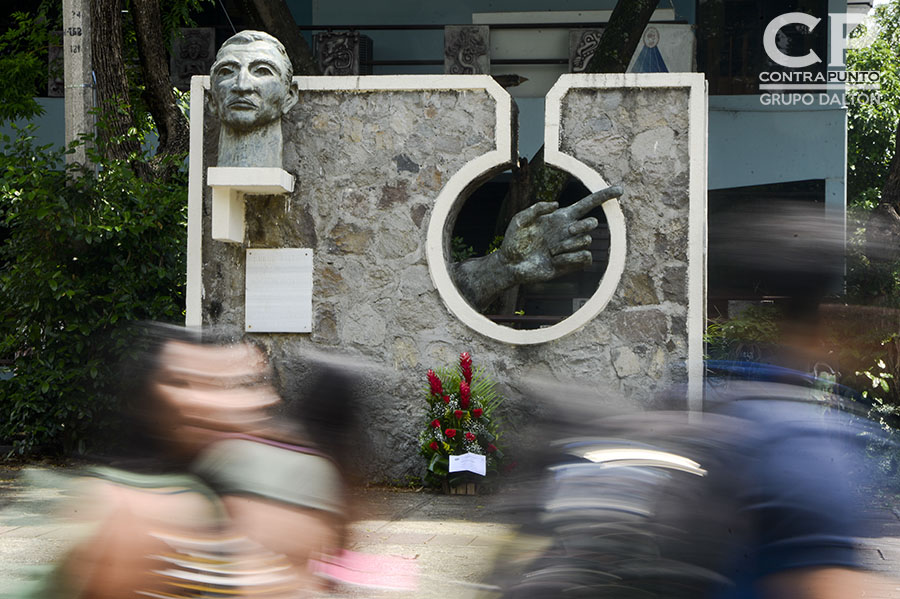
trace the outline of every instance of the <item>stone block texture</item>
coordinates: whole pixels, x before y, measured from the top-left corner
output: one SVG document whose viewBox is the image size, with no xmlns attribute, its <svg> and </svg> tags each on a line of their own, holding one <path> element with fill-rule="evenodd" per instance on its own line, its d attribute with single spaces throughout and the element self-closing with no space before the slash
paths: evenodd
<svg viewBox="0 0 900 599">
<path fill-rule="evenodd" d="M 448 90 L 305 92 L 284 121 L 285 166 L 298 180 L 293 194 L 247 198 L 246 232 L 244 245 L 212 241 L 209 235 L 210 192 L 204 191 L 203 288 L 203 325 L 231 327 L 240 336 L 244 325 L 244 259 L 246 248 L 300 247 L 314 250 L 313 329 L 311 334 L 263 334 L 250 336 L 268 350 L 286 400 L 291 403 L 325 359 L 343 364 L 361 376 L 359 461 L 369 481 L 399 481 L 425 470 L 417 451 L 417 434 L 424 425 L 425 370 L 455 364 L 460 351 L 470 351 L 475 362 L 492 374 L 507 399 L 502 411 L 506 445 L 515 460 L 516 446 L 531 441 L 531 426 L 572 391 L 538 394 L 529 391 L 533 384 L 556 381 L 583 384 L 597 403 L 625 399 L 650 404 L 659 394 L 685 382 L 687 347 L 688 89 L 572 89 L 563 99 L 561 149 L 597 170 L 611 184 L 622 184 L 626 190 L 621 202 L 627 223 L 628 258 L 621 282 L 608 308 L 582 329 L 558 340 L 533 346 L 511 346 L 486 337 L 463 325 L 446 309 L 430 277 L 425 252 L 426 233 L 433 203 L 446 181 L 467 162 L 495 148 L 495 100 L 485 91 Z M 205 134 L 205 164 L 215 164 L 217 125 L 208 116 Z"/>
</svg>

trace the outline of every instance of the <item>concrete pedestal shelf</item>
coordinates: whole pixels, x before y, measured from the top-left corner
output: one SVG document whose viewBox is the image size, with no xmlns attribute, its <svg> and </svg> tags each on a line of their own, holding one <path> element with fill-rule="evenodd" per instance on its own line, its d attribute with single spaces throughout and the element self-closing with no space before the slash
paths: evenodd
<svg viewBox="0 0 900 599">
<path fill-rule="evenodd" d="M 294 188 L 294 176 L 283 169 L 271 167 L 210 167 L 207 171 L 207 183 L 212 189 L 212 201 L 211 230 L 213 239 L 235 243 L 242 243 L 244 234 L 244 196 L 249 195 L 266 195 L 290 193 Z"/>
</svg>

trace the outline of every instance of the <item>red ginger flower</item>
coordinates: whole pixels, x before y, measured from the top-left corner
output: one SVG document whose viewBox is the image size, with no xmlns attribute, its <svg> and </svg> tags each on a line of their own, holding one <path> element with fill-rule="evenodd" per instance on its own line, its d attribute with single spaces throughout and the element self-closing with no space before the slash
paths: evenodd
<svg viewBox="0 0 900 599">
<path fill-rule="evenodd" d="M 478 418 L 482 416 L 483 414 L 483 409 L 481 408 L 476 408 L 472 410 L 472 415 L 474 418 Z"/>
<path fill-rule="evenodd" d="M 455 410 L 454 413 L 454 417 L 458 420 L 463 418 L 464 414 L 465 413 L 461 410 Z"/>
<path fill-rule="evenodd" d="M 436 395 L 440 395 L 443 393 L 442 384 L 439 378 L 433 370 L 428 370 L 427 375 L 430 385 L 432 394 Z"/>
<path fill-rule="evenodd" d="M 450 400 L 450 399 L 449 395 L 443 395 L 442 399 L 445 404 L 449 404 Z"/>
<path fill-rule="evenodd" d="M 461 369 L 464 379 L 467 384 L 471 384 L 472 376 L 472 358 L 468 352 L 464 352 L 460 354 L 460 365 Z"/>
<path fill-rule="evenodd" d="M 456 429 L 447 429 L 443 432 L 448 438 L 452 438 L 455 437 L 457 432 Z"/>
<path fill-rule="evenodd" d="M 470 442 L 475 441 L 476 437 L 476 435 L 470 432 L 466 432 L 465 435 L 465 439 Z"/>
<path fill-rule="evenodd" d="M 440 421 L 438 419 L 434 419 L 431 423 L 431 426 L 434 428 L 439 428 L 441 425 Z"/>
<path fill-rule="evenodd" d="M 468 409 L 470 403 L 470 399 L 471 393 L 470 386 L 464 381 L 460 381 L 460 404 L 463 409 Z"/>
</svg>

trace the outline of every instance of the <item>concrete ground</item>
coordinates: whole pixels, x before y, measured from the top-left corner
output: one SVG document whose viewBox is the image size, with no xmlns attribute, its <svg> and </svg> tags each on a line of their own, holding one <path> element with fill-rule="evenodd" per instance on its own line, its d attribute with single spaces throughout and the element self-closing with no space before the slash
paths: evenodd
<svg viewBox="0 0 900 599">
<path fill-rule="evenodd" d="M 355 505 L 359 518 L 352 527 L 348 549 L 357 552 L 406 558 L 417 572 L 419 587 L 413 591 L 395 591 L 338 584 L 328 596 L 351 598 L 381 596 L 394 596 L 432 598 L 473 597 L 485 588 L 480 582 L 491 569 L 496 548 L 511 536 L 513 529 L 511 517 L 500 510 L 495 496 L 477 496 L 445 495 L 422 490 L 368 489 L 355 493 Z M 45 468 L 38 471 L 39 485 L 28 485 L 17 471 L 0 467 L 0 594 L 24 580 L 28 567 L 51 563 L 67 549 L 81 533 L 75 525 L 48 516 L 66 496 L 62 479 L 56 478 L 72 472 L 64 468 Z"/>
<path fill-rule="evenodd" d="M 342 585 L 335 587 L 331 596 L 350 598 L 374 597 L 463 598 L 482 596 L 488 591 L 483 582 L 492 568 L 498 549 L 513 533 L 514 521 L 502 503 L 503 495 L 452 496 L 422 491 L 402 491 L 387 489 L 369 489 L 356 493 L 359 520 L 353 525 L 348 549 L 358 552 L 407 558 L 403 563 L 417 565 L 419 587 L 410 591 L 392 591 Z M 73 526 L 47 516 L 65 495 L 61 485 L 53 485 L 53 477 L 67 471 L 53 468 L 43 470 L 44 484 L 36 486 L 25 484 L 15 471 L 0 467 L 0 594 L 22 578 L 24 567 L 51 563 L 79 533 Z M 900 511 L 885 509 L 872 514 L 883 535 L 864 545 L 863 554 L 868 566 L 886 575 L 876 597 L 887 599 L 900 599 L 900 567 Z"/>
</svg>

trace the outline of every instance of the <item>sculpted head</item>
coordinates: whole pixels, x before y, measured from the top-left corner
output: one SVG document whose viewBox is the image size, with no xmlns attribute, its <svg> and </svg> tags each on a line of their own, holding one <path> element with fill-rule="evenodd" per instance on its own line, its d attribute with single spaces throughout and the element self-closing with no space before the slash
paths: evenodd
<svg viewBox="0 0 900 599">
<path fill-rule="evenodd" d="M 226 40 L 220 48 L 211 69 L 210 105 L 225 127 L 244 133 L 262 127 L 276 121 L 294 105 L 298 98 L 298 91 L 292 84 L 293 69 L 284 47 L 276 38 L 264 32 L 245 30 Z"/>
</svg>

